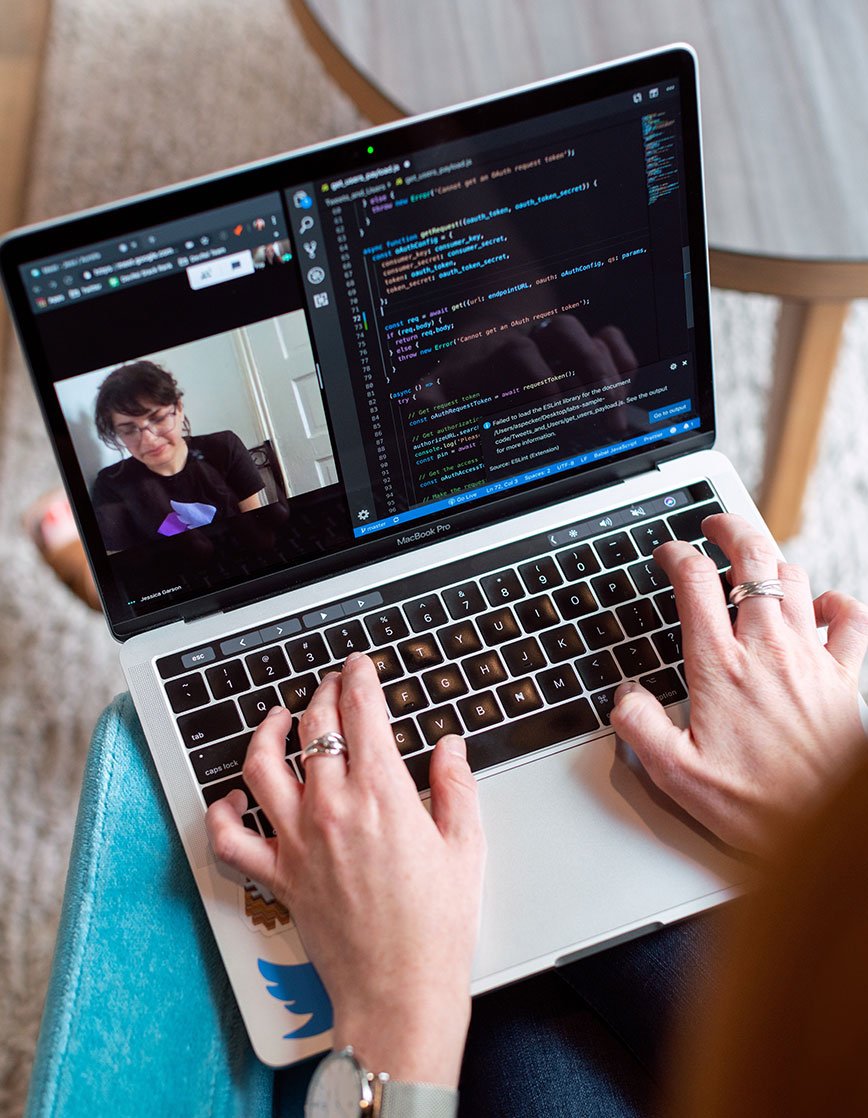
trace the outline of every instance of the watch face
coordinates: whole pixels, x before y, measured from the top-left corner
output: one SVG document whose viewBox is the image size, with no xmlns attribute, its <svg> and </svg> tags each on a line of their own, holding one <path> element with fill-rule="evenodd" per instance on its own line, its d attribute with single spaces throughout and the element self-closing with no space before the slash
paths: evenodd
<svg viewBox="0 0 868 1118">
<path fill-rule="evenodd" d="M 330 1055 L 320 1063 L 311 1081 L 305 1108 L 305 1118 L 359 1118 L 362 1113 L 361 1102 L 370 1100 L 370 1092 L 366 1078 L 357 1062 L 349 1053 L 339 1052 Z"/>
</svg>

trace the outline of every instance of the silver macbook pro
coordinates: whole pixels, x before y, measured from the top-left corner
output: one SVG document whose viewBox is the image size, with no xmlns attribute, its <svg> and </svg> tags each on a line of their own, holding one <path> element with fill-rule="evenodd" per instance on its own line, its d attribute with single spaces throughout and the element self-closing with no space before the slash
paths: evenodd
<svg viewBox="0 0 868 1118">
<path fill-rule="evenodd" d="M 727 563 L 701 536 L 702 517 L 725 508 L 762 523 L 732 466 L 714 450 L 715 421 L 696 60 L 689 48 L 673 47 L 358 135 L 11 234 L 0 247 L 3 282 L 132 695 L 254 1048 L 266 1063 L 283 1066 L 330 1046 L 331 1008 L 288 911 L 264 889 L 214 861 L 202 824 L 207 804 L 243 784 L 242 763 L 253 729 L 278 701 L 299 715 L 323 674 L 357 648 L 371 653 L 383 683 L 399 751 L 424 798 L 431 746 L 447 730 L 466 734 L 490 849 L 473 991 L 482 992 L 713 906 L 735 893 L 745 869 L 657 791 L 608 726 L 613 693 L 622 678 L 639 678 L 682 718 L 687 696 L 674 594 L 651 552 L 664 539 L 685 538 Z M 272 825 L 248 793 L 247 826 L 269 837 Z M 287 739 L 287 764 L 299 774 L 296 730 Z"/>
</svg>

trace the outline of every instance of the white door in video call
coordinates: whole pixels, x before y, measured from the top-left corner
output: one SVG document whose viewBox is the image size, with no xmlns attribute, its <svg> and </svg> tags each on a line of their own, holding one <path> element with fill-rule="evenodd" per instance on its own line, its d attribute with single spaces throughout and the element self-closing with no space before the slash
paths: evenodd
<svg viewBox="0 0 868 1118">
<path fill-rule="evenodd" d="M 251 374 L 249 380 L 255 392 L 257 387 L 263 422 L 285 476 L 290 496 L 306 492 L 337 482 L 337 475 L 322 403 L 316 371 L 303 312 L 298 311 L 250 325 L 238 331 L 236 335 L 242 358 Z"/>
</svg>

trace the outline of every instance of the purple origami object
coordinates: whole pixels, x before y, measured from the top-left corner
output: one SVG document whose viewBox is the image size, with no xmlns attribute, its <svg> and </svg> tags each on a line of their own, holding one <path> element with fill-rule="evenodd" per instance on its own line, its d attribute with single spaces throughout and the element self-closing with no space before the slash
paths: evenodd
<svg viewBox="0 0 868 1118">
<path fill-rule="evenodd" d="M 216 515 L 216 507 L 202 503 L 186 503 L 170 501 L 173 511 L 164 520 L 158 528 L 158 533 L 165 536 L 172 536 L 193 528 L 197 528 L 211 523 Z"/>
</svg>

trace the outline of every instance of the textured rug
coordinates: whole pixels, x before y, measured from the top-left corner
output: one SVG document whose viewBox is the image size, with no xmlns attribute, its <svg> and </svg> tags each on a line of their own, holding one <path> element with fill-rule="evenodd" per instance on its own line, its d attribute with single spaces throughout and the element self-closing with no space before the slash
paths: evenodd
<svg viewBox="0 0 868 1118">
<path fill-rule="evenodd" d="M 29 199 L 29 219 L 40 219 L 353 130 L 362 124 L 355 110 L 335 88 L 304 44 L 282 0 L 238 4 L 235 0 L 55 0 Z M 50 964 L 82 768 L 91 729 L 101 708 L 123 684 L 113 644 L 101 619 L 71 597 L 36 558 L 19 525 L 21 510 L 57 480 L 57 473 L 20 357 L 12 352 L 3 386 L 0 451 L 0 739 L 5 805 L 0 824 L 0 1116 L 21 1114 Z M 834 585 L 868 599 L 868 461 L 864 433 L 868 425 L 868 304 L 854 308 L 827 415 L 821 457 L 810 489 L 802 534 L 787 545 L 788 555 L 810 569 L 817 592 Z M 750 485 L 758 481 L 776 304 L 770 299 L 715 293 L 714 301 L 721 423 L 720 447 L 732 457 Z"/>
</svg>

